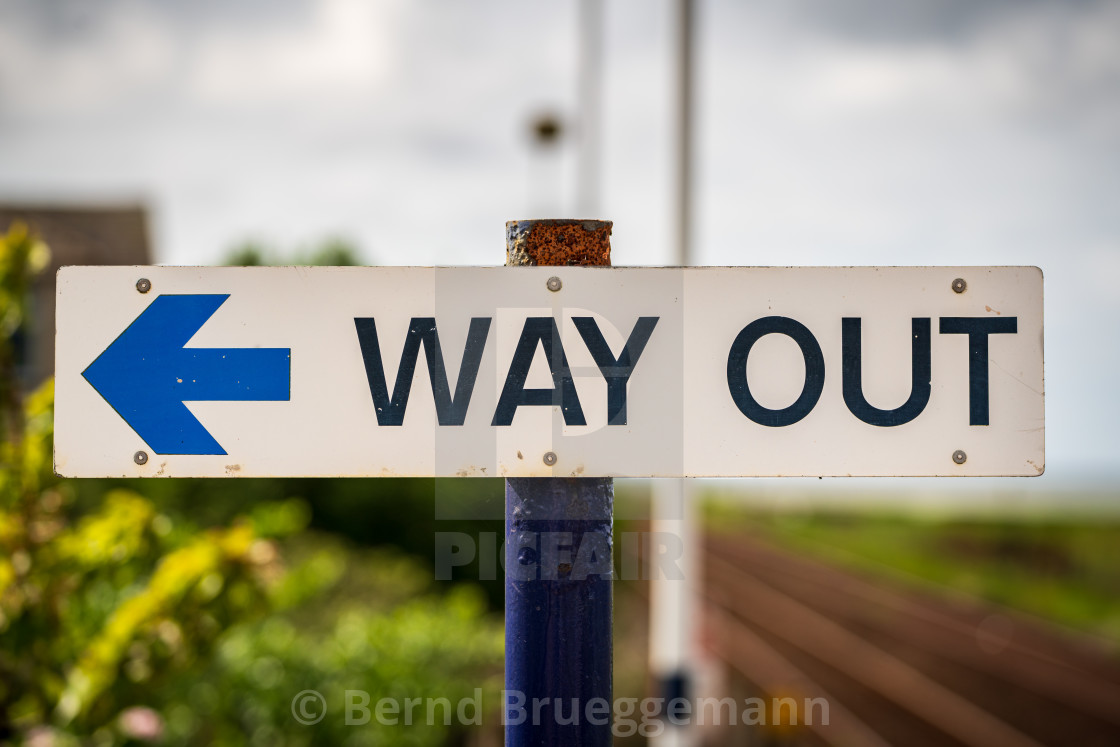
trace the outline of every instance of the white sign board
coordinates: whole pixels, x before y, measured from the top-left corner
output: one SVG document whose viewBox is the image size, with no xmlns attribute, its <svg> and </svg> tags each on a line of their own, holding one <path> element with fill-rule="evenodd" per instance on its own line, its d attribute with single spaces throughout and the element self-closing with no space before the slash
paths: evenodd
<svg viewBox="0 0 1120 747">
<path fill-rule="evenodd" d="M 886 268 L 297 268 L 67 267 L 58 272 L 55 468 L 63 476 L 574 476 L 919 476 L 1038 475 L 1044 468 L 1042 273 L 1031 267 Z"/>
</svg>

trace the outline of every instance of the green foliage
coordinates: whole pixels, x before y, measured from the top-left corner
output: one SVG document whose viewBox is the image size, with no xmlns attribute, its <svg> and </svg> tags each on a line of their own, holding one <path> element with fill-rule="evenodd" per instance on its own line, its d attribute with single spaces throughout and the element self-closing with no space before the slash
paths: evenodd
<svg viewBox="0 0 1120 747">
<path fill-rule="evenodd" d="M 328 535 L 307 532 L 312 513 L 308 501 L 283 496 L 329 493 L 327 481 L 63 481 L 52 473 L 53 388 L 49 383 L 24 399 L 15 385 L 13 339 L 25 317 L 24 297 L 34 268 L 45 264 L 46 248 L 18 226 L 0 240 L 0 425 L 0 745 L 22 742 L 109 745 L 153 741 L 163 744 L 236 744 L 385 743 L 431 745 L 443 743 L 459 727 L 345 727 L 341 710 L 343 689 L 367 690 L 374 700 L 387 694 L 458 699 L 483 686 L 493 695 L 501 665 L 501 630 L 477 589 L 463 588 L 442 595 L 432 586 L 431 571 L 395 553 L 360 551 Z M 291 697 L 307 688 L 320 690 L 335 706 L 320 725 L 303 727 L 291 718 Z M 316 255 L 337 265 L 353 257 L 344 245 L 327 245 Z M 369 511 L 346 499 L 339 510 Z"/>
<path fill-rule="evenodd" d="M 358 251 L 353 245 L 342 239 L 334 238 L 324 242 L 305 257 L 297 258 L 296 264 L 302 264 L 324 266 L 354 266 L 362 264 Z"/>
<path fill-rule="evenodd" d="M 79 518 L 72 516 L 69 486 L 50 473 L 50 386 L 28 399 L 22 439 L 3 442 L 4 461 L 0 476 L 0 738 L 50 725 L 79 734 L 98 730 L 117 716 L 142 690 L 194 665 L 208 653 L 224 626 L 265 609 L 267 581 L 276 553 L 248 519 L 227 528 L 198 532 L 160 513 L 151 502 L 130 490 L 111 491 L 97 510 Z"/>
<path fill-rule="evenodd" d="M 252 267 L 273 264 L 267 260 L 267 250 L 260 244 L 256 242 L 247 242 L 230 250 L 223 264 L 231 266 L 237 266 Z"/>
<path fill-rule="evenodd" d="M 33 277 L 49 263 L 49 251 L 44 243 L 31 234 L 26 225 L 17 222 L 10 226 L 6 235 L 0 238 L 0 332 L 8 339 L 22 324 L 26 315 L 28 291 Z"/>
<path fill-rule="evenodd" d="M 372 706 L 381 698 L 446 698 L 453 704 L 473 696 L 476 687 L 485 692 L 480 701 L 493 712 L 501 683 L 502 631 L 497 622 L 487 617 L 485 601 L 476 590 L 464 586 L 442 597 L 424 591 L 430 577 L 410 562 L 388 554 L 348 551 L 319 537 L 305 548 L 307 573 L 296 564 L 280 594 L 300 603 L 258 622 L 237 626 L 224 636 L 210 670 L 183 693 L 182 705 L 168 710 L 169 736 L 176 741 L 213 744 L 241 744 L 247 736 L 250 743 L 267 745 L 350 744 L 444 745 L 452 734 L 464 731 L 453 716 L 449 726 L 440 718 L 428 725 L 419 710 L 415 724 L 382 725 L 375 718 L 360 726 L 346 726 L 346 690 L 367 692 Z M 292 719 L 292 698 L 305 689 L 321 693 L 328 705 L 322 722 L 304 726 Z M 326 567 L 329 582 L 324 590 L 320 573 Z M 315 599 L 316 613 L 311 615 L 305 604 Z M 339 574 L 340 564 L 350 559 L 347 572 Z M 336 563 L 323 562 L 332 555 Z M 306 583 L 310 588 L 292 589 Z"/>
<path fill-rule="evenodd" d="M 13 340 L 26 320 L 28 305 L 28 293 L 33 276 L 49 263 L 49 252 L 45 244 L 32 235 L 23 223 L 14 223 L 0 239 L 0 437 L 19 438 L 20 418 L 13 416 L 20 410 L 20 394 L 15 372 Z"/>
<path fill-rule="evenodd" d="M 477 536 L 483 532 L 504 533 L 504 488 L 501 480 L 477 479 L 286 479 L 214 479 L 180 480 L 83 480 L 74 484 L 76 506 L 95 508 L 107 492 L 116 489 L 144 490 L 144 494 L 167 514 L 188 516 L 199 526 L 223 526 L 240 514 L 252 513 L 256 505 L 298 496 L 310 512 L 309 525 L 313 528 L 348 538 L 361 546 L 391 545 L 429 565 L 435 553 L 434 538 L 437 532 L 455 531 Z M 503 604 L 504 586 L 500 569 L 491 580 L 481 582 L 491 609 L 498 612 Z M 456 578 L 477 580 L 494 569 L 493 563 L 481 569 L 479 556 L 471 565 L 455 569 Z"/>
<path fill-rule="evenodd" d="M 338 237 L 327 239 L 315 246 L 296 251 L 293 256 L 284 256 L 258 241 L 248 241 L 233 248 L 222 263 L 231 266 L 264 266 L 287 265 L 332 266 L 355 266 L 363 264 L 360 253 L 354 244 Z"/>
<path fill-rule="evenodd" d="M 165 646 L 164 660 L 188 659 L 212 641 L 225 620 L 242 614 L 260 594 L 252 548 L 257 539 L 249 523 L 175 540 L 170 521 L 141 496 L 123 490 L 109 494 L 96 511 L 76 521 L 69 511 L 70 490 L 52 474 L 53 389 L 49 383 L 22 402 L 15 387 L 13 340 L 25 316 L 25 297 L 32 273 L 46 263 L 46 249 L 21 226 L 14 226 L 0 242 L 0 379 L 6 386 L 0 405 L 0 419 L 5 425 L 0 455 L 0 740 L 48 723 L 84 730 L 104 723 L 121 709 L 120 689 L 110 687 L 118 681 L 145 682 L 153 668 L 135 664 L 160 632 L 175 629 L 175 647 Z"/>
</svg>

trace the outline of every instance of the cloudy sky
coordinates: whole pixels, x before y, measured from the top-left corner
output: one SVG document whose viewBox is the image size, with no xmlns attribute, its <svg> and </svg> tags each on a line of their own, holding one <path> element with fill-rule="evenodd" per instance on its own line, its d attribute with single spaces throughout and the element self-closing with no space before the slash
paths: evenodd
<svg viewBox="0 0 1120 747">
<path fill-rule="evenodd" d="M 0 200 L 23 202 L 145 202 L 152 211 L 157 261 L 184 265 L 217 261 L 231 246 L 253 238 L 289 252 L 332 235 L 352 240 L 369 261 L 384 264 L 499 264 L 503 259 L 503 221 L 546 212 L 569 216 L 576 210 L 574 137 L 549 156 L 531 148 L 527 123 L 545 110 L 573 123 L 577 118 L 578 3 L 331 0 L 171 1 L 0 0 Z M 699 0 L 698 18 L 695 264 L 857 264 L 1032 264 L 1046 272 L 1047 483 L 1089 473 L 1118 476 L 1120 285 L 1120 2 L 923 0 L 905 3 L 865 0 Z M 613 219 L 616 264 L 660 264 L 672 258 L 673 4 L 665 0 L 608 0 L 604 6 L 601 216 Z"/>
</svg>

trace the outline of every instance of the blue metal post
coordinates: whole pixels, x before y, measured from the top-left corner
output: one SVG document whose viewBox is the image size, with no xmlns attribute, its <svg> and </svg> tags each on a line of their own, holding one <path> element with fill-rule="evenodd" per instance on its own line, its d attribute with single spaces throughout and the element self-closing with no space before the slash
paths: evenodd
<svg viewBox="0 0 1120 747">
<path fill-rule="evenodd" d="M 612 742 L 612 618 L 613 480 L 590 478 L 523 478 L 506 480 L 505 716 L 507 746 L 608 747 Z M 610 222 L 540 220 L 507 222 L 507 265 L 610 265 Z"/>
</svg>

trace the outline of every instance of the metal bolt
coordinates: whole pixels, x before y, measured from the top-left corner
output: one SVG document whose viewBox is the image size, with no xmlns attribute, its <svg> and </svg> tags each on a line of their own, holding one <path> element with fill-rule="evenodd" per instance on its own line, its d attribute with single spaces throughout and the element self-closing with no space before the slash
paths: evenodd
<svg viewBox="0 0 1120 747">
<path fill-rule="evenodd" d="M 146 278 L 140 278 L 136 283 L 136 288 L 141 294 L 146 293 L 150 291 L 151 287 L 151 281 Z"/>
<path fill-rule="evenodd" d="M 134 461 L 137 465 L 143 465 L 147 463 L 149 457 L 146 452 L 141 450 L 136 452 L 133 457 Z"/>
<path fill-rule="evenodd" d="M 546 282 L 546 286 L 549 291 L 556 292 L 562 289 L 562 282 L 560 278 L 556 276 L 551 276 Z"/>
<path fill-rule="evenodd" d="M 556 464 L 558 459 L 557 455 L 554 452 L 550 451 L 543 454 L 543 463 L 547 466 L 552 466 Z"/>
<path fill-rule="evenodd" d="M 966 281 L 962 278 L 957 278 L 952 281 L 951 286 L 954 292 L 958 294 L 963 293 L 967 289 L 967 285 Z"/>
<path fill-rule="evenodd" d="M 967 459 L 967 455 L 963 450 L 959 450 L 953 451 L 952 458 L 955 463 L 959 465 L 965 463 Z"/>
</svg>

